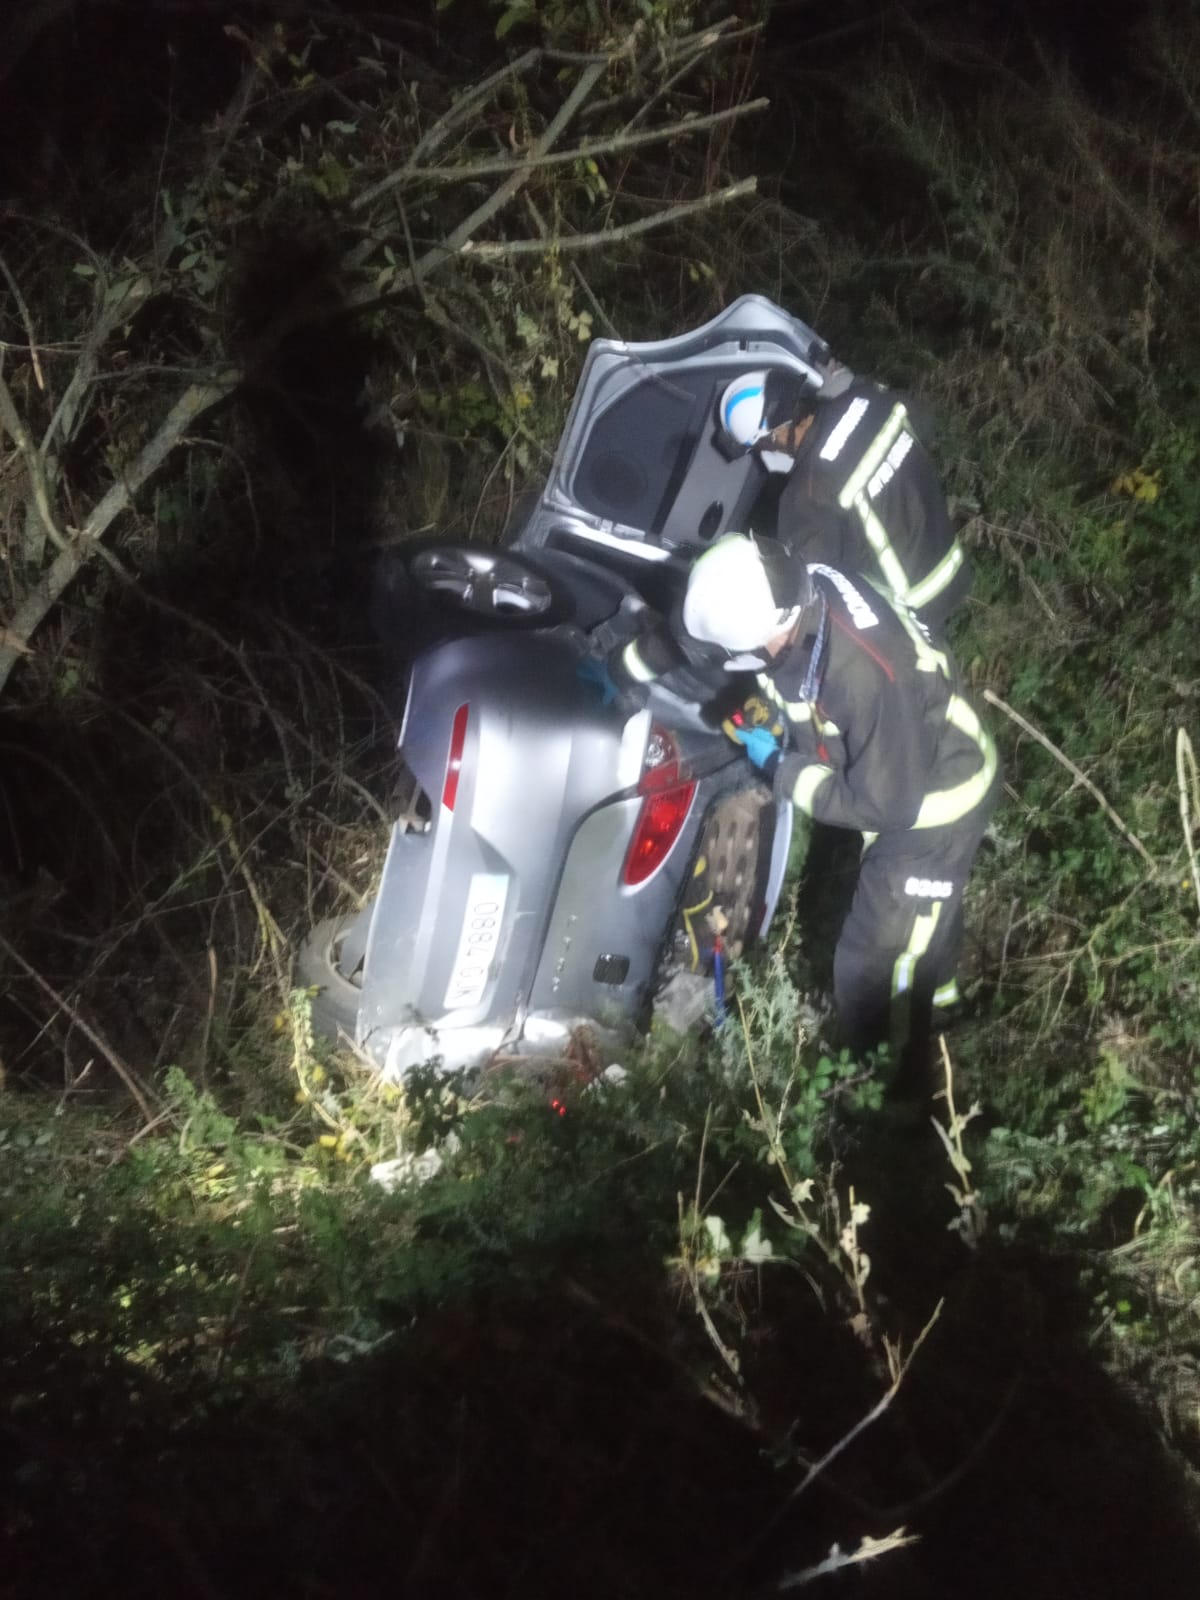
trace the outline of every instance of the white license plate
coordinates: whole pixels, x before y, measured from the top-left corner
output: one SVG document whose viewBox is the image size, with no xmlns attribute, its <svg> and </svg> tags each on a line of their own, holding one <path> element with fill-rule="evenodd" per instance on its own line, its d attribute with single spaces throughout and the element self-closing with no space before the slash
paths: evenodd
<svg viewBox="0 0 1200 1600">
<path fill-rule="evenodd" d="M 443 1002 L 447 1010 L 472 1008 L 482 1002 L 499 942 L 510 879 L 507 874 L 472 874 L 465 914 L 454 964 Z"/>
</svg>

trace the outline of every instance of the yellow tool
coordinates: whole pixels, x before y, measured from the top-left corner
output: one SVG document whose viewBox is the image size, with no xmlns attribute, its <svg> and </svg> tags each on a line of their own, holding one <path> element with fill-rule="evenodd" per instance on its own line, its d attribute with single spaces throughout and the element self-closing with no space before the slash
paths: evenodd
<svg viewBox="0 0 1200 1600">
<path fill-rule="evenodd" d="M 722 722 L 723 729 L 729 738 L 738 743 L 738 729 L 765 727 L 777 739 L 783 738 L 784 728 L 778 714 L 762 696 L 750 695 L 737 710 Z"/>
</svg>

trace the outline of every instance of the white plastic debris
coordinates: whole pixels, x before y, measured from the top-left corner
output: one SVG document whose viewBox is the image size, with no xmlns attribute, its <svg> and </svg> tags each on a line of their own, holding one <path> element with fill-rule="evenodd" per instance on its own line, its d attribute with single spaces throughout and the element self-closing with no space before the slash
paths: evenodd
<svg viewBox="0 0 1200 1600">
<path fill-rule="evenodd" d="M 446 1156 L 454 1154 L 461 1146 L 456 1134 L 451 1133 L 440 1146 L 433 1146 L 420 1153 L 406 1152 L 394 1158 L 373 1164 L 370 1170 L 370 1179 L 390 1194 L 407 1185 L 421 1186 L 434 1178 L 443 1168 Z"/>
</svg>

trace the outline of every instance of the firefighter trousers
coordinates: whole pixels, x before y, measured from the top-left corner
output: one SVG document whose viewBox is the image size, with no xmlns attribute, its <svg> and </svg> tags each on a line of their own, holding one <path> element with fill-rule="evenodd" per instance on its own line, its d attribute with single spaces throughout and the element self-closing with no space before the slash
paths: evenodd
<svg viewBox="0 0 1200 1600">
<path fill-rule="evenodd" d="M 859 1055 L 885 1044 L 903 1072 L 919 1077 L 929 1056 L 935 1004 L 946 1004 L 956 997 L 955 980 L 963 936 L 962 899 L 970 869 L 999 794 L 999 774 L 984 799 L 961 819 L 940 827 L 882 833 L 865 844 L 853 899 L 834 953 L 834 996 L 845 1043 Z"/>
</svg>

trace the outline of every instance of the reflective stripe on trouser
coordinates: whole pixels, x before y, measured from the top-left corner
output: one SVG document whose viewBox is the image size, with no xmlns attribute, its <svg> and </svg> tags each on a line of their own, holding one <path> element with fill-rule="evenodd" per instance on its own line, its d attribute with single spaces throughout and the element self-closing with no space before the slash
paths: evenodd
<svg viewBox="0 0 1200 1600">
<path fill-rule="evenodd" d="M 996 781 L 982 803 L 967 816 L 945 827 L 880 834 L 862 857 L 853 900 L 839 937 L 834 956 L 834 988 L 837 1011 L 846 1043 L 858 1054 L 887 1042 L 895 1052 L 929 1047 L 934 1000 L 954 982 L 963 935 L 962 894 L 1000 785 Z"/>
<path fill-rule="evenodd" d="M 685 896 L 691 903 L 683 906 L 681 916 L 689 947 L 689 969 L 693 972 L 700 972 L 712 950 L 712 936 L 706 918 L 713 905 L 713 893 L 709 882 L 707 858 L 701 853 L 695 864 L 689 889 Z"/>
</svg>

